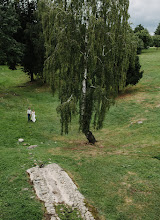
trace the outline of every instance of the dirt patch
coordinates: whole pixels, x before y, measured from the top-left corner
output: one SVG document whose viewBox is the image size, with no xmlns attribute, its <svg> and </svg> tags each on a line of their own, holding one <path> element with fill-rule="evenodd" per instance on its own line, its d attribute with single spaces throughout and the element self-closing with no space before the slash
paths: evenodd
<svg viewBox="0 0 160 220">
<path fill-rule="evenodd" d="M 34 90 L 38 93 L 49 92 L 51 92 L 51 91 L 50 87 L 44 86 L 42 86 Z"/>
<path fill-rule="evenodd" d="M 136 173 L 128 171 L 128 174 L 131 175 L 138 175 Z"/>
<path fill-rule="evenodd" d="M 52 149 L 54 148 L 49 149 L 48 152 L 54 155 L 63 155 L 65 152 L 65 154 L 69 154 L 70 156 L 74 156 L 76 160 L 77 156 L 80 160 L 81 156 L 85 157 L 90 156 L 95 157 L 101 155 L 103 155 L 105 153 L 103 149 L 104 147 L 100 145 L 101 146 L 95 146 L 91 145 L 87 144 L 89 145 L 83 145 L 64 147 L 63 148 L 59 147 Z"/>
<path fill-rule="evenodd" d="M 125 198 L 125 202 L 127 205 L 131 205 L 133 202 L 132 198 L 128 197 Z"/>
<path fill-rule="evenodd" d="M 108 152 L 106 153 L 109 155 L 130 155 L 130 152 L 128 151 L 120 150 L 116 150 L 118 151 Z"/>
<path fill-rule="evenodd" d="M 2 98 L 10 95 L 13 96 L 20 96 L 20 95 L 14 92 L 9 92 L 7 93 L 0 93 L 0 98 Z"/>
<path fill-rule="evenodd" d="M 139 88 L 136 86 L 137 87 L 132 87 L 128 88 L 124 91 L 120 93 L 116 99 L 117 100 L 125 99 L 126 100 L 134 100 L 139 103 L 143 102 L 144 100 L 145 102 L 146 94 L 143 90 L 143 88 Z"/>
<path fill-rule="evenodd" d="M 143 191 L 130 187 L 130 193 L 132 194 L 136 194 L 134 193 L 139 194 L 146 196 L 151 194 L 151 192 L 147 191 Z"/>
<path fill-rule="evenodd" d="M 13 182 L 17 177 L 18 176 L 12 176 L 9 181 L 9 182 Z"/>
<path fill-rule="evenodd" d="M 77 134 L 77 139 L 72 139 L 71 141 L 71 138 L 65 135 L 60 135 L 54 136 L 50 139 L 53 140 L 54 142 L 61 141 L 62 141 L 66 143 L 82 144 L 84 145 L 87 144 L 86 140 L 87 139 L 83 140 L 83 135 L 79 134 Z"/>
<path fill-rule="evenodd" d="M 141 118 L 137 119 L 137 116 L 136 118 L 132 118 L 130 122 L 132 124 L 140 124 L 147 120 L 146 118 Z"/>
<path fill-rule="evenodd" d="M 4 93 L 0 93 L 0 98 L 2 98 L 6 95 Z"/>
<path fill-rule="evenodd" d="M 136 87 L 129 87 L 130 88 L 126 88 L 124 91 L 120 92 L 117 98 L 118 99 L 122 99 L 133 96 L 133 95 L 137 94 L 138 90 L 138 88 Z"/>
<path fill-rule="evenodd" d="M 125 186 L 129 189 L 131 186 L 132 185 L 125 182 L 122 182 L 121 185 Z"/>
<path fill-rule="evenodd" d="M 59 155 L 68 154 L 75 159 L 81 159 L 81 157 L 95 157 L 106 154 L 105 153 L 105 148 L 101 143 L 97 144 L 96 142 L 96 145 L 86 144 L 86 142 L 82 142 L 76 141 L 76 143 L 73 141 L 68 141 L 71 143 L 68 146 L 64 147 L 58 147 L 49 149 L 48 152 L 54 155 Z"/>
<path fill-rule="evenodd" d="M 98 143 L 97 141 L 95 145 L 90 144 L 85 140 L 67 140 L 66 137 L 60 136 L 59 137 L 55 137 L 51 139 L 55 141 L 55 143 L 59 141 L 63 142 L 68 146 L 58 147 L 52 148 L 48 150 L 48 152 L 54 155 L 61 155 L 68 154 L 75 157 L 76 160 L 77 156 L 80 160 L 81 156 L 90 156 L 95 157 L 99 155 L 103 155 L 105 152 L 105 147 L 100 140 Z"/>
</svg>

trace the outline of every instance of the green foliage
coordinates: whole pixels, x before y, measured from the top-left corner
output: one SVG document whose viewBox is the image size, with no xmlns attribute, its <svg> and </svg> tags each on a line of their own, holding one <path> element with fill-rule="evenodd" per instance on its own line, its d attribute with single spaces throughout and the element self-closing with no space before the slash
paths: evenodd
<svg viewBox="0 0 160 220">
<path fill-rule="evenodd" d="M 61 133 L 62 135 L 64 131 L 67 135 L 68 133 L 68 124 L 71 123 L 72 115 L 75 115 L 77 111 L 77 108 L 75 103 L 76 103 L 73 98 L 72 95 L 67 101 L 62 103 L 62 104 L 57 107 L 57 111 L 61 116 L 61 125 L 62 123 L 61 129 Z"/>
<path fill-rule="evenodd" d="M 38 16 L 36 12 L 37 8 L 37 2 L 35 1 L 21 0 L 23 1 L 7 1 L 3 0 L 0 4 L 0 19 L 1 23 L 0 34 L 0 64 L 6 64 L 12 69 L 16 69 L 16 65 L 20 63 L 23 67 L 23 70 L 31 76 L 31 81 L 33 78 L 33 74 L 37 75 L 42 76 L 43 67 L 45 50 L 44 47 L 44 41 L 42 31 L 42 27 L 41 23 L 38 18 Z"/>
<path fill-rule="evenodd" d="M 57 213 L 59 218 L 62 220 L 82 220 L 81 216 L 78 210 L 77 209 L 73 209 L 73 208 L 62 204 L 58 204 L 60 205 L 55 206 L 56 212 Z"/>
<path fill-rule="evenodd" d="M 18 17 L 20 23 L 20 27 L 18 31 L 17 32 L 15 37 L 17 41 L 23 43 L 24 47 L 24 52 L 21 63 L 23 67 L 23 71 L 27 73 L 31 78 L 31 82 L 33 79 L 33 74 L 38 75 L 42 77 L 45 50 L 44 45 L 44 40 L 42 32 L 42 26 L 37 13 L 37 1 L 32 1 L 24 0 L 26 1 L 21 1 L 15 2 L 15 6 Z"/>
<path fill-rule="evenodd" d="M 151 40 L 152 40 L 150 35 L 147 29 L 145 29 L 139 28 L 141 29 L 138 28 L 136 32 L 135 32 L 138 37 L 138 38 L 142 40 L 144 45 L 144 49 L 146 49 L 150 46 Z M 141 42 L 139 43 L 138 54 L 140 52 L 142 47 L 142 43 Z"/>
<path fill-rule="evenodd" d="M 126 86 L 130 84 L 131 85 L 136 85 L 142 77 L 143 75 L 143 71 L 140 71 L 141 67 L 139 60 L 139 58 L 137 55 L 134 63 L 131 61 L 129 65 L 129 68 L 127 72 Z"/>
<path fill-rule="evenodd" d="M 1 1 L 0 4 L 0 64 L 6 64 L 8 65 L 10 69 L 15 69 L 17 64 L 20 63 L 22 55 L 22 45 L 15 40 L 14 36 L 18 29 L 20 24 L 17 18 L 16 12 L 13 4 L 12 1 Z"/>
<path fill-rule="evenodd" d="M 139 26 L 138 24 L 134 30 L 134 33 L 140 32 L 145 29 L 140 23 Z"/>
<path fill-rule="evenodd" d="M 160 23 L 159 23 L 157 28 L 155 32 L 155 35 L 160 35 Z"/>
<path fill-rule="evenodd" d="M 159 46 L 160 48 L 160 35 L 155 35 L 152 37 L 153 41 L 153 45 L 158 48 Z"/>
<path fill-rule="evenodd" d="M 159 160 L 160 160 L 160 155 L 156 156 L 152 157 Z"/>
<path fill-rule="evenodd" d="M 144 48 L 144 44 L 143 40 L 138 37 L 137 51 L 137 54 L 141 54 L 141 53 Z"/>
<path fill-rule="evenodd" d="M 90 129 L 90 125 L 93 119 L 94 128 L 98 129 L 102 127 L 105 114 L 120 90 L 124 88 L 126 84 L 126 75 L 129 65 L 129 57 L 134 57 L 136 52 L 137 44 L 130 29 L 128 22 L 129 17 L 128 12 L 129 0 L 123 0 L 118 3 L 111 1 L 99 1 L 99 5 L 96 1 L 60 1 L 56 0 L 52 2 L 48 0 L 41 0 L 39 6 L 39 10 L 42 22 L 46 48 L 46 56 L 44 74 L 46 81 L 50 83 L 53 93 L 58 89 L 59 97 L 62 106 L 58 107 L 61 117 L 62 132 L 64 131 L 68 133 L 68 126 L 71 120 L 71 116 L 75 111 L 75 106 L 79 105 L 78 113 L 79 117 L 80 129 L 85 133 Z M 72 102 L 71 106 L 68 102 Z"/>
</svg>

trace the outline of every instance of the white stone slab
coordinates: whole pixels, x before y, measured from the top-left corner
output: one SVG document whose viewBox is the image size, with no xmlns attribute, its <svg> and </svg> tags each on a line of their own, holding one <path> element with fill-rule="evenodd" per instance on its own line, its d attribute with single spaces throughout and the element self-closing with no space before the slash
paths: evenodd
<svg viewBox="0 0 160 220">
<path fill-rule="evenodd" d="M 34 167 L 32 168 L 27 170 L 27 172 L 30 176 L 30 178 L 33 183 L 36 193 L 40 200 L 44 202 L 48 213 L 52 215 L 51 219 L 59 220 L 59 218 L 56 213 L 55 210 L 54 205 L 56 205 L 60 203 L 63 203 L 74 208 L 77 208 L 80 212 L 84 220 L 94 220 L 93 216 L 92 215 L 89 211 L 84 202 L 84 196 L 79 192 L 77 187 L 72 180 L 64 170 L 58 165 L 54 163 L 43 167 L 44 168 Z"/>
</svg>

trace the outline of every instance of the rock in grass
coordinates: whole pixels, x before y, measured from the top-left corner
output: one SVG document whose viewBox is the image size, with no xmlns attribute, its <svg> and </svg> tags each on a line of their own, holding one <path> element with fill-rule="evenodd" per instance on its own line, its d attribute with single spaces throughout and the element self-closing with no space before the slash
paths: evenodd
<svg viewBox="0 0 160 220">
<path fill-rule="evenodd" d="M 38 145 L 31 145 L 27 148 L 30 149 L 32 149 L 38 147 Z"/>
<path fill-rule="evenodd" d="M 24 142 L 24 139 L 23 138 L 19 138 L 18 140 L 20 143 Z"/>
<path fill-rule="evenodd" d="M 94 220 L 94 218 L 86 205 L 84 200 L 84 196 L 79 192 L 77 187 L 67 173 L 58 165 L 54 163 L 45 166 L 41 169 L 40 167 L 42 164 L 38 167 L 33 167 L 27 170 L 27 172 L 30 176 L 31 181 L 34 185 L 35 191 L 40 200 L 44 202 L 47 213 L 50 217 L 51 220 L 60 220 L 56 211 L 57 209 L 59 214 L 61 213 L 64 218 L 60 218 L 63 219 L 71 219 L 70 217 L 73 213 L 74 212 L 76 216 L 79 215 L 83 216 L 83 220 Z"/>
</svg>

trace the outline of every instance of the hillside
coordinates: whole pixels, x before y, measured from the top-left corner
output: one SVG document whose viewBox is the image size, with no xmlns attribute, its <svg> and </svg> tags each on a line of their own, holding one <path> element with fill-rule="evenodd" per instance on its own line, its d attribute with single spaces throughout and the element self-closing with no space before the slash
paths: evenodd
<svg viewBox="0 0 160 220">
<path fill-rule="evenodd" d="M 160 216 L 160 171 L 160 79 L 160 50 L 151 47 L 140 55 L 140 61 L 144 72 L 144 76 L 136 86 L 129 87 L 116 99 L 116 103 L 111 108 L 106 116 L 103 129 L 98 131 L 93 131 L 95 136 L 98 141 L 95 146 L 88 144 L 83 134 L 78 132 L 78 118 L 75 118 L 71 126 L 69 135 L 60 136 L 60 118 L 57 114 L 56 109 L 58 102 L 57 96 L 53 97 L 50 89 L 39 82 L 30 83 L 28 77 L 19 69 L 15 71 L 11 71 L 5 66 L 0 66 L 0 113 L 1 117 L 0 128 L 1 133 L 0 144 L 0 153 L 1 157 L 0 164 L 1 175 L 0 208 L 0 219 L 5 220 L 39 220 L 44 218 L 45 210 L 42 203 L 38 201 L 34 193 L 33 187 L 29 182 L 26 170 L 37 164 L 43 163 L 47 164 L 52 163 L 57 163 L 67 171 L 79 188 L 80 192 L 86 197 L 88 203 L 95 208 L 94 212 L 98 212 L 97 219 L 122 220 L 138 219 L 149 220 L 159 220 Z M 35 123 L 27 123 L 27 108 L 35 109 L 37 122 Z M 39 145 L 36 148 L 29 150 L 28 145 Z M 18 142 L 18 138 L 24 138 L 23 144 Z"/>
</svg>

